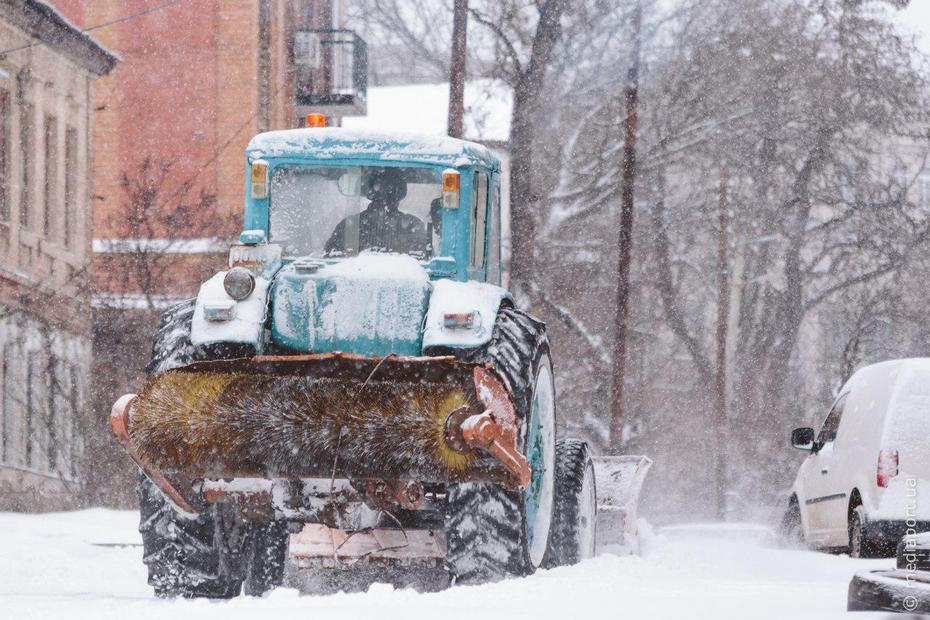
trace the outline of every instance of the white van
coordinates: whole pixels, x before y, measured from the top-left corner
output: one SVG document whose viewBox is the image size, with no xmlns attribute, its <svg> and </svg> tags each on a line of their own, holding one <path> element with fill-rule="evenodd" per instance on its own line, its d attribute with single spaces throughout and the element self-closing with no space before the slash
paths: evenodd
<svg viewBox="0 0 930 620">
<path fill-rule="evenodd" d="M 784 522 L 786 533 L 813 546 L 824 548 L 847 549 L 853 557 L 892 555 L 898 541 L 909 530 L 930 531 L 930 357 L 889 361 L 862 368 L 844 385 L 817 434 L 812 428 L 799 428 L 792 431 L 792 446 L 811 452 L 801 466 L 794 484 Z"/>
</svg>

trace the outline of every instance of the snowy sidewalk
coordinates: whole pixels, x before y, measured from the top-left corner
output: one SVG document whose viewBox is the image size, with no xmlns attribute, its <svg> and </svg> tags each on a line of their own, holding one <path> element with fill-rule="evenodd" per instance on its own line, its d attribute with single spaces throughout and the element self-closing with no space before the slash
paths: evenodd
<svg viewBox="0 0 930 620">
<path fill-rule="evenodd" d="M 645 540 L 644 557 L 601 557 L 574 567 L 543 571 L 529 578 L 476 587 L 456 588 L 428 596 L 377 585 L 367 593 L 321 597 L 300 596 L 294 590 L 277 590 L 265 599 L 240 598 L 229 602 L 156 600 L 146 582 L 135 513 L 98 509 L 78 512 L 40 515 L 0 513 L 0 618 L 78 618 L 144 620 L 150 618 L 244 619 L 283 618 L 340 618 L 416 619 L 573 618 L 869 618 L 872 614 L 845 615 L 847 584 L 855 571 L 893 566 L 893 560 L 853 560 L 847 557 L 767 548 L 754 539 L 751 528 L 676 528 Z"/>
</svg>

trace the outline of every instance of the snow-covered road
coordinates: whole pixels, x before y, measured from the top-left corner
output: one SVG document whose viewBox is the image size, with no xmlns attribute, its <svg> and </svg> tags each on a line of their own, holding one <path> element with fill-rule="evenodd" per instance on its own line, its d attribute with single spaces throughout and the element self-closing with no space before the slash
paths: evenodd
<svg viewBox="0 0 930 620">
<path fill-rule="evenodd" d="M 292 590 L 280 589 L 263 599 L 243 598 L 228 602 L 156 600 L 147 586 L 136 527 L 137 513 L 98 509 L 71 513 L 38 515 L 0 513 L 0 618 L 79 618 L 141 620 L 152 618 L 242 619 L 328 618 L 429 619 L 554 618 L 845 618 L 847 584 L 855 570 L 892 566 L 893 560 L 853 560 L 847 557 L 771 548 L 761 542 L 764 532 L 744 527 L 672 528 L 646 538 L 642 557 L 600 557 L 577 566 L 541 572 L 529 578 L 476 587 L 453 588 L 442 593 L 423 595 L 376 585 L 367 593 L 321 597 L 301 596 Z"/>
</svg>

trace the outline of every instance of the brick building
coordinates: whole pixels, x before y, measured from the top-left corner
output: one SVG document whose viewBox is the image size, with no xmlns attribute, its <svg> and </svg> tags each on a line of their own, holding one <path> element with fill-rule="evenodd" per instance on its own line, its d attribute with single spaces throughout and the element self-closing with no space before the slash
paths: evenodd
<svg viewBox="0 0 930 620">
<path fill-rule="evenodd" d="M 94 412 L 102 420 L 116 396 L 137 387 L 150 354 L 150 337 L 158 316 L 169 305 L 196 294 L 199 284 L 225 265 L 229 242 L 241 229 L 245 167 L 244 148 L 257 132 L 298 126 L 297 86 L 303 73 L 295 61 L 295 42 L 306 43 L 306 30 L 334 30 L 341 22 L 343 11 L 340 0 L 180 0 L 171 4 L 155 0 L 51 0 L 61 12 L 82 29 L 115 22 L 93 31 L 101 42 L 120 56 L 120 65 L 98 85 L 96 96 L 97 120 L 95 138 L 93 216 L 94 284 Z M 99 431 L 88 439 L 98 462 L 117 458 L 127 467 L 116 467 L 90 485 L 101 491 L 96 501 L 131 500 L 135 489 L 129 478 L 133 469 L 105 431 Z M 296 45 L 299 57 L 307 45 Z"/>
<path fill-rule="evenodd" d="M 75 28 L 49 6 L 33 0 L 0 0 L 0 510 L 69 507 L 75 487 L 80 487 L 88 382 L 91 369 L 91 323 L 88 299 L 91 246 L 90 197 L 94 188 L 90 173 L 93 156 L 96 80 L 112 70 L 118 59 L 92 39 Z"/>
<path fill-rule="evenodd" d="M 98 122 L 96 135 L 94 224 L 95 278 L 98 305 L 122 308 L 160 308 L 179 297 L 189 296 L 203 278 L 223 263 L 227 241 L 235 231 L 234 221 L 243 204 L 244 171 L 243 152 L 248 139 L 257 131 L 294 126 L 292 65 L 293 23 L 302 3 L 294 0 L 241 0 L 234 2 L 180 2 L 168 5 L 150 0 L 53 0 L 58 8 L 82 28 L 141 13 L 137 17 L 95 31 L 102 42 L 121 56 L 122 63 L 97 89 Z"/>
</svg>

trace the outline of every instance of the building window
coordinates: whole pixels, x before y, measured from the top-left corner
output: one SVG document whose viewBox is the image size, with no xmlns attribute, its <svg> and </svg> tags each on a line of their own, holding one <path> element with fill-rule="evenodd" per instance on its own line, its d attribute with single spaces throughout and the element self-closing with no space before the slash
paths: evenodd
<svg viewBox="0 0 930 620">
<path fill-rule="evenodd" d="M 13 378 L 12 373 L 12 345 L 8 343 L 3 343 L 0 353 L 0 384 L 2 390 L 0 394 L 0 463 L 11 463 L 12 427 L 11 429 L 12 401 Z"/>
<path fill-rule="evenodd" d="M 59 433 L 59 418 L 56 397 L 62 387 L 59 382 L 61 377 L 60 366 L 54 355 L 50 355 L 49 362 L 47 368 L 45 423 L 46 430 L 48 471 L 53 474 L 58 473 L 58 450 L 61 437 Z"/>
<path fill-rule="evenodd" d="M 38 404 L 39 380 L 41 373 L 37 372 L 38 361 L 36 352 L 30 352 L 27 357 L 26 379 L 25 420 L 25 443 L 24 447 L 26 467 L 33 467 L 33 463 L 34 459 L 33 454 L 34 450 L 36 406 Z"/>
<path fill-rule="evenodd" d="M 11 109 L 9 92 L 0 88 L 0 222 L 8 222 L 10 218 L 9 169 L 10 162 L 8 154 L 11 141 L 10 135 L 11 125 Z"/>
<path fill-rule="evenodd" d="M 51 236 L 51 228 L 52 216 L 56 206 L 57 188 L 58 152 L 57 120 L 54 116 L 48 115 L 45 118 L 44 133 L 45 145 L 45 190 L 43 203 L 42 233 L 47 238 Z"/>
<path fill-rule="evenodd" d="M 30 218 L 32 198 L 32 190 L 31 185 L 33 173 L 35 144 L 34 133 L 34 108 L 32 104 L 22 101 L 20 108 L 20 142 L 21 176 L 20 209 L 20 228 L 27 229 L 31 226 Z"/>
<path fill-rule="evenodd" d="M 65 222 L 64 239 L 66 247 L 73 248 L 77 232 L 77 185 L 78 173 L 77 168 L 78 152 L 78 135 L 76 129 L 69 126 L 66 130 L 65 139 Z"/>
<path fill-rule="evenodd" d="M 68 365 L 69 379 L 69 422 L 70 430 L 68 446 L 69 450 L 69 472 L 72 479 L 76 479 L 77 475 L 77 465 L 80 436 L 79 432 L 80 428 L 79 419 L 81 412 L 81 406 L 79 376 L 78 368 L 73 365 Z"/>
</svg>

